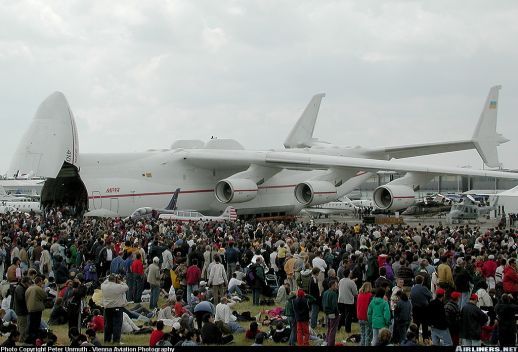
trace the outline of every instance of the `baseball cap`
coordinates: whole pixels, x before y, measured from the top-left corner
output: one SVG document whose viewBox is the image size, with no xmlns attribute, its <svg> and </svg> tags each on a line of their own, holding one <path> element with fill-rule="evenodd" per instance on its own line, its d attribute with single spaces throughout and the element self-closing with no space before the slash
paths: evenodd
<svg viewBox="0 0 518 352">
<path fill-rule="evenodd" d="M 439 288 L 436 290 L 436 294 L 439 295 L 443 296 L 445 294 L 445 290 L 441 288 Z"/>
<path fill-rule="evenodd" d="M 453 291 L 450 295 L 450 297 L 454 299 L 459 298 L 461 297 L 461 293 L 457 291 Z"/>
<path fill-rule="evenodd" d="M 476 294 L 471 294 L 470 299 L 471 300 L 478 300 L 478 295 Z"/>
</svg>

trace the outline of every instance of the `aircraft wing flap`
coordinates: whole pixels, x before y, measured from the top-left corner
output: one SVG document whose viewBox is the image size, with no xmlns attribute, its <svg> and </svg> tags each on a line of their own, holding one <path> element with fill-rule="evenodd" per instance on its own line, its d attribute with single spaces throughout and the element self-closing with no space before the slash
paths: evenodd
<svg viewBox="0 0 518 352">
<path fill-rule="evenodd" d="M 444 167 L 429 165 L 412 164 L 381 160 L 308 154 L 303 153 L 252 151 L 242 150 L 224 151 L 194 150 L 184 152 L 183 159 L 190 164 L 206 168 L 227 169 L 233 167 L 247 167 L 251 164 L 274 167 L 303 170 L 314 170 L 334 168 L 345 168 L 355 171 L 373 172 L 382 171 L 392 171 L 439 174 L 444 175 L 458 175 L 491 177 L 509 179 L 518 179 L 518 173 L 503 172 L 450 167 Z"/>
</svg>

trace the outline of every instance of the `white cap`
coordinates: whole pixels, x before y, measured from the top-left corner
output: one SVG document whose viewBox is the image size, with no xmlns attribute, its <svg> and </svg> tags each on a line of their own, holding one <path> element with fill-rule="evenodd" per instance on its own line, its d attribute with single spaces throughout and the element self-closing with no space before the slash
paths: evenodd
<svg viewBox="0 0 518 352">
<path fill-rule="evenodd" d="M 154 257 L 153 260 L 154 263 L 159 263 L 159 258 L 158 257 Z"/>
</svg>

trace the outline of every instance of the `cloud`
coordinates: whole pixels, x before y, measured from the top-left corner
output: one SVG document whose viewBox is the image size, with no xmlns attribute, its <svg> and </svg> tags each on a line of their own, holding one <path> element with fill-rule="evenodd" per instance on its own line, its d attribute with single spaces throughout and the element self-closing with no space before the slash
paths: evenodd
<svg viewBox="0 0 518 352">
<path fill-rule="evenodd" d="M 499 130 L 512 139 L 518 124 L 512 117 L 518 107 L 516 62 L 518 49 L 513 43 L 518 35 L 518 4 L 509 0 L 489 5 L 482 1 L 315 1 L 311 0 L 261 1 L 197 1 L 171 0 L 87 2 L 21 0 L 4 4 L 0 16 L 3 29 L 0 33 L 0 121 L 3 128 L 3 151 L 0 156 L 0 172 L 5 171 L 21 136 L 41 101 L 56 89 L 65 93 L 77 119 L 82 152 L 125 152 L 168 147 L 176 139 L 207 139 L 214 135 L 236 139 L 249 148 L 279 148 L 312 94 L 327 92 L 314 136 L 336 143 L 370 146 L 393 145 L 470 137 L 489 86 L 503 84 L 499 114 Z M 480 160 L 474 151 L 421 160 L 457 166 L 458 158 L 478 166 Z M 501 158 L 505 166 L 518 168 L 516 142 L 512 141 L 501 147 Z"/>
</svg>

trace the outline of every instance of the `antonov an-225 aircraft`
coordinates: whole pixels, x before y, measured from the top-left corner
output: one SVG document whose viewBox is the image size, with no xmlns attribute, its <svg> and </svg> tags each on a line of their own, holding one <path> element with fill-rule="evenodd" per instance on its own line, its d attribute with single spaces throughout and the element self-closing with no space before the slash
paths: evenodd
<svg viewBox="0 0 518 352">
<path fill-rule="evenodd" d="M 334 155 L 325 148 L 294 148 L 276 151 L 260 151 L 246 150 L 235 140 L 213 139 L 204 144 L 200 141 L 177 141 L 170 149 L 137 153 L 107 154 L 79 154 L 78 136 L 74 117 L 65 96 L 59 92 L 54 92 L 40 105 L 13 158 L 9 171 L 10 175 L 25 173 L 47 178 L 41 193 L 42 206 L 69 204 L 81 209 L 107 209 L 127 217 L 140 207 L 165 208 L 169 203 L 175 189 L 181 188 L 177 209 L 193 209 L 207 215 L 219 215 L 229 204 L 236 208 L 238 215 L 255 214 L 281 215 L 298 213 L 302 208 L 334 201 L 353 190 L 366 179 L 366 173 L 388 170 L 406 172 L 406 176 L 387 184 L 374 200 L 385 208 L 396 209 L 414 203 L 414 190 L 422 181 L 439 174 L 466 175 L 518 179 L 518 174 L 491 171 L 421 165 L 374 159 L 390 159 L 390 154 L 380 152 L 370 158 L 366 157 Z M 484 107 L 484 111 L 477 128 L 479 132 L 469 143 L 483 154 L 496 155 L 496 146 L 503 141 L 492 126 L 496 124 L 496 102 L 499 89 L 492 89 Z M 440 143 L 408 147 L 409 153 L 418 149 L 417 155 L 445 152 Z M 304 114 L 313 111 L 309 105 Z M 486 114 L 494 120 L 485 119 Z"/>
</svg>

